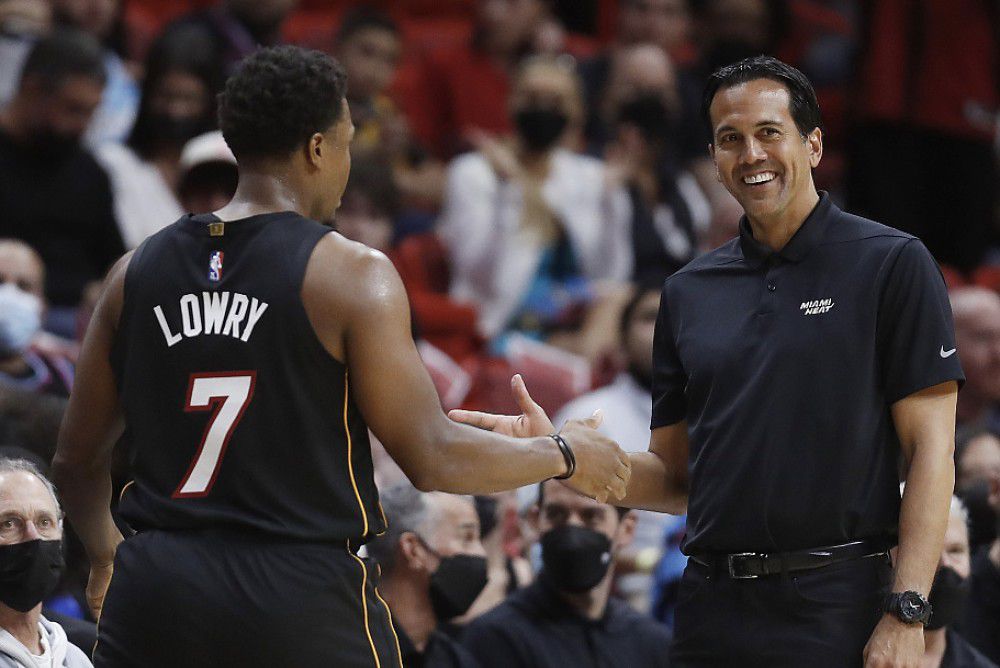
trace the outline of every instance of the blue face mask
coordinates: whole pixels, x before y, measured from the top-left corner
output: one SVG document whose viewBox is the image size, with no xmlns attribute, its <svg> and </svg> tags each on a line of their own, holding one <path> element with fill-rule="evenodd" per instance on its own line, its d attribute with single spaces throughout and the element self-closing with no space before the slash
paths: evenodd
<svg viewBox="0 0 1000 668">
<path fill-rule="evenodd" d="M 23 352 L 41 328 L 41 317 L 42 305 L 38 297 L 20 289 L 12 283 L 0 284 L 0 357 L 9 357 Z"/>
</svg>

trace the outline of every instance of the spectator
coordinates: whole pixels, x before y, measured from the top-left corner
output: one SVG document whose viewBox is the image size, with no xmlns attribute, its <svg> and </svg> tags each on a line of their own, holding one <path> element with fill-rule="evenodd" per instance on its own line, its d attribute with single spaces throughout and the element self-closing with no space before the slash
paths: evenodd
<svg viewBox="0 0 1000 668">
<path fill-rule="evenodd" d="M 478 138 L 480 150 L 460 157 L 450 165 L 440 232 L 450 252 L 454 270 L 452 296 L 479 305 L 479 332 L 491 340 L 508 331 L 520 331 L 595 360 L 615 336 L 600 312 L 607 309 L 610 299 L 598 281 L 622 282 L 630 276 L 632 261 L 628 229 L 627 195 L 613 183 L 603 162 L 567 151 L 559 145 L 582 121 L 582 103 L 576 74 L 559 60 L 537 59 L 525 63 L 515 82 L 509 112 L 518 129 L 510 143 L 486 136 Z M 505 341 L 497 338 L 493 348 L 502 352 Z"/>
<path fill-rule="evenodd" d="M 91 663 L 82 650 L 68 642 L 66 634 L 60 625 L 42 616 L 42 601 L 57 585 L 64 566 L 62 552 L 62 515 L 51 483 L 28 460 L 0 459 L 0 515 L 4 518 L 0 530 L 0 626 L 0 666 L 15 668 L 35 668 L 42 666 L 73 668 L 91 667 Z"/>
<path fill-rule="evenodd" d="M 97 149 L 97 157 L 108 172 L 114 193 L 116 215 L 120 231 L 128 249 L 134 248 L 148 236 L 178 219 L 185 212 L 177 198 L 181 152 L 187 141 L 213 128 L 215 104 L 212 95 L 217 86 L 213 62 L 203 43 L 187 34 L 178 34 L 158 40 L 152 47 L 146 60 L 141 102 L 135 124 L 125 144 L 106 143 Z"/>
<path fill-rule="evenodd" d="M 632 251 L 635 259 L 633 278 L 638 281 L 662 282 L 668 276 L 694 258 L 698 251 L 700 238 L 707 232 L 712 215 L 712 210 L 695 177 L 679 163 L 678 136 L 679 103 L 672 67 L 665 53 L 656 46 L 642 45 L 623 52 L 620 59 L 621 70 L 615 72 L 608 90 L 609 114 L 615 121 L 609 126 L 615 137 L 605 150 L 607 160 L 628 189 L 631 212 Z"/>
<path fill-rule="evenodd" d="M 52 24 L 52 12 L 50 3 L 46 0 L 0 0 L 0 108 L 5 107 L 15 94 L 24 61 L 34 41 L 51 30 Z"/>
<path fill-rule="evenodd" d="M 953 496 L 940 560 L 928 598 L 933 610 L 924 631 L 925 652 L 920 665 L 924 668 L 996 668 L 996 664 L 971 645 L 951 627 L 962 619 L 970 589 L 970 558 L 967 523 L 967 514 L 959 499 Z"/>
<path fill-rule="evenodd" d="M 967 272 L 975 268 L 995 234 L 993 227 L 997 174 L 994 147 L 997 109 L 1000 103 L 1000 36 L 997 31 L 996 8 L 992 3 L 948 0 L 922 0 L 918 4 L 896 0 L 874 0 L 858 4 L 861 8 L 860 52 L 853 105 L 856 124 L 849 132 L 848 207 L 860 215 L 870 217 L 919 237 L 939 262 Z"/>
<path fill-rule="evenodd" d="M 466 146 L 465 138 L 472 130 L 506 134 L 511 127 L 507 113 L 509 81 L 523 58 L 531 53 L 534 40 L 547 16 L 544 0 L 476 0 L 474 32 L 470 41 L 453 47 L 442 47 L 427 54 L 421 74 L 421 85 L 417 96 L 405 101 L 407 114 L 417 137 L 439 157 L 449 158 Z"/>
<path fill-rule="evenodd" d="M 213 80 L 219 85 L 234 72 L 236 65 L 260 46 L 272 46 L 281 43 L 281 29 L 286 19 L 298 4 L 298 0 L 219 0 L 215 5 L 197 10 L 174 21 L 165 30 L 162 38 L 170 40 L 178 38 L 200 42 L 202 48 L 207 49 L 215 66 Z M 218 90 L 211 90 L 213 99 Z"/>
<path fill-rule="evenodd" d="M 978 286 L 953 289 L 950 296 L 955 325 L 956 345 L 967 379 L 959 396 L 957 410 L 957 422 L 960 427 L 983 426 L 1000 435 L 1000 294 Z M 948 352 L 942 348 L 941 356 Z"/>
<path fill-rule="evenodd" d="M 368 554 L 376 559 L 381 568 L 383 593 L 392 611 L 404 667 L 475 668 L 478 664 L 441 629 L 441 625 L 465 613 L 487 583 L 487 565 L 480 537 L 480 525 L 472 498 L 437 492 L 423 493 L 406 483 L 387 490 L 380 497 L 388 522 L 388 530 L 367 545 Z"/>
<path fill-rule="evenodd" d="M 648 442 L 652 408 L 651 377 L 653 332 L 660 301 L 660 283 L 639 286 L 622 313 L 619 331 L 627 369 L 620 373 L 611 384 L 580 397 L 564 406 L 556 416 L 553 424 L 560 425 L 569 419 L 589 416 L 600 408 L 606 416 L 598 429 L 620 444 L 630 444 L 636 447 Z M 651 571 L 663 555 L 665 529 L 684 524 L 684 518 L 648 511 L 636 511 L 635 539 L 618 555 L 618 590 L 638 610 L 645 613 L 650 611 L 651 596 L 655 596 Z M 667 558 L 679 565 L 674 575 L 679 579 L 686 561 L 675 545 Z"/>
<path fill-rule="evenodd" d="M 964 430 L 957 442 L 956 453 L 956 493 L 963 501 L 969 513 L 969 524 L 970 544 L 974 551 L 993 542 L 997 535 L 997 518 L 989 503 L 990 484 L 993 478 L 1000 475 L 1000 437 L 984 429 Z"/>
<path fill-rule="evenodd" d="M 970 595 L 962 631 L 973 645 L 995 663 L 1000 664 L 1000 534 L 991 543 L 978 550 L 974 555 L 972 561 L 970 581 Z M 995 471 L 989 476 L 986 494 L 987 504 L 993 514 L 994 523 L 1000 522 L 1000 472 Z"/>
<path fill-rule="evenodd" d="M 123 0 L 52 0 L 52 7 L 57 25 L 74 27 L 91 35 L 104 46 L 104 62 L 107 78 L 101 101 L 92 118 L 85 136 L 86 142 L 95 147 L 106 141 L 119 142 L 126 138 L 135 121 L 140 99 L 139 88 L 123 57 L 123 53 L 115 51 L 111 46 L 115 39 L 120 39 L 123 28 Z"/>
<path fill-rule="evenodd" d="M 231 200 L 236 191 L 238 176 L 236 159 L 226 143 L 220 131 L 213 131 L 195 137 L 186 143 L 180 156 L 177 190 L 182 209 L 187 212 L 196 214 L 213 212 L 221 208 Z"/>
<path fill-rule="evenodd" d="M 0 239 L 0 384 L 31 392 L 68 397 L 74 377 L 73 363 L 65 356 L 57 353 L 54 346 L 35 346 L 40 334 L 45 308 L 44 288 L 45 268 L 40 257 L 30 246 L 21 241 Z"/>
<path fill-rule="evenodd" d="M 512 595 L 498 607 L 470 623 L 463 636 L 463 644 L 485 668 L 561 668 L 565 666 L 601 665 L 610 667 L 665 666 L 670 635 L 666 627 L 632 610 L 623 602 L 610 598 L 615 558 L 632 540 L 635 519 L 632 513 L 582 496 L 555 481 L 540 483 L 538 505 L 532 509 L 531 516 L 541 535 L 543 569 L 534 583 Z"/>
<path fill-rule="evenodd" d="M 125 251 L 115 223 L 109 177 L 79 142 L 101 97 L 105 76 L 100 47 L 88 34 L 62 29 L 36 43 L 26 61 L 17 94 L 0 116 L 0 236 L 23 239 L 38 251 L 48 269 L 46 295 L 51 307 L 48 322 L 66 336 L 74 336 L 73 310 L 88 282 L 100 279 L 111 263 Z"/>
</svg>

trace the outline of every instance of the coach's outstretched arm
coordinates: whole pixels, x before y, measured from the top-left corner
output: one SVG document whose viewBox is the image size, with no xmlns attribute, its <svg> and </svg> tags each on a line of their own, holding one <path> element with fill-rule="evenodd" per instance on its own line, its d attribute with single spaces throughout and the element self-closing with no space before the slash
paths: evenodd
<svg viewBox="0 0 1000 668">
<path fill-rule="evenodd" d="M 683 420 L 674 424 L 652 430 L 647 452 L 633 452 L 628 454 L 631 465 L 631 473 L 626 496 L 615 504 L 625 507 L 650 510 L 678 515 L 686 513 L 688 498 L 688 462 L 689 450 L 687 422 Z M 518 437 L 530 437 L 553 432 L 554 428 L 546 413 L 530 396 L 520 376 L 516 375 L 512 380 L 512 390 L 522 413 L 514 416 L 500 415 L 475 411 L 451 410 L 448 416 L 455 421 L 502 434 Z"/>
<path fill-rule="evenodd" d="M 554 439 L 547 436 L 519 439 L 452 422 L 443 412 L 436 391 L 418 353 L 411 334 L 410 310 L 403 284 L 386 256 L 332 234 L 318 244 L 308 264 L 302 297 L 314 329 L 331 355 L 347 361 L 351 391 L 368 425 L 409 478 L 419 489 L 463 493 L 488 493 L 531 484 L 567 473 L 567 462 Z M 574 420 L 561 433 L 576 456 L 576 472 L 567 482 L 571 487 L 602 502 L 624 497 L 630 472 L 628 457 L 614 442 L 595 431 L 597 417 L 588 422 Z"/>
</svg>

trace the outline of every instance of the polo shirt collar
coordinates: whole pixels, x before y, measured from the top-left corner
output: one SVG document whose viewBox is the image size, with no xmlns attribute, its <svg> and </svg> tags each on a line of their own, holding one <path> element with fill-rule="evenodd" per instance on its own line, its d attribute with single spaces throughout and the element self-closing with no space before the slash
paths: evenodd
<svg viewBox="0 0 1000 668">
<path fill-rule="evenodd" d="M 781 250 L 776 252 L 754 238 L 748 219 L 745 214 L 739 222 L 740 238 L 740 246 L 745 260 L 751 267 L 758 267 L 775 254 L 784 260 L 796 263 L 800 261 L 822 241 L 829 220 L 834 216 L 837 209 L 826 191 L 820 191 L 817 204 L 797 231 Z"/>
</svg>

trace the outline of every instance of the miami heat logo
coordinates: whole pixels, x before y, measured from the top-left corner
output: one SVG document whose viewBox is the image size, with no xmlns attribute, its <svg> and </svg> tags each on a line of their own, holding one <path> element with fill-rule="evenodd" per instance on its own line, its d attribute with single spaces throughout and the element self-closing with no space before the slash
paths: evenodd
<svg viewBox="0 0 1000 668">
<path fill-rule="evenodd" d="M 224 253 L 221 251 L 213 251 L 210 256 L 209 263 L 208 280 L 215 282 L 219 282 L 222 276 Z"/>
</svg>

